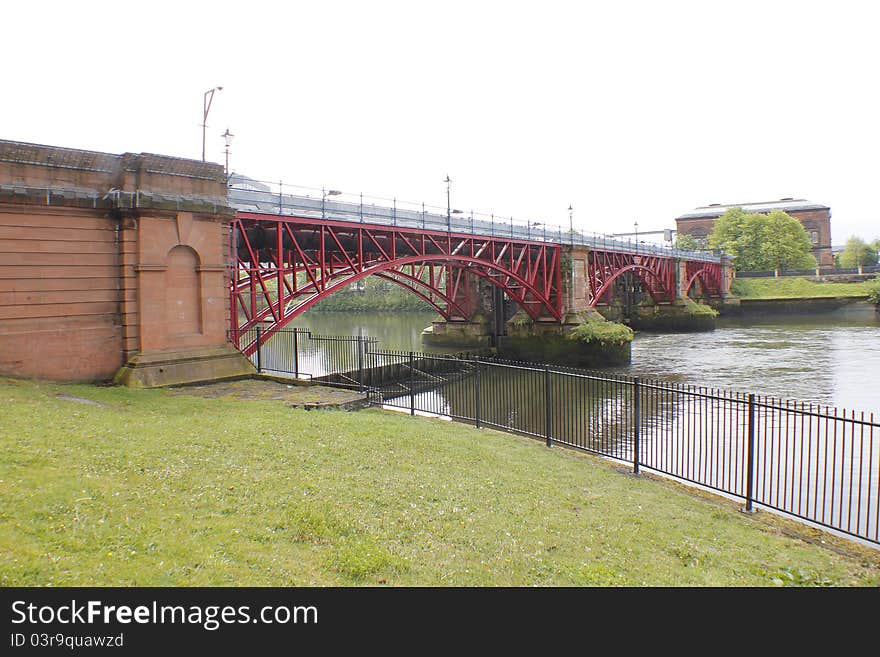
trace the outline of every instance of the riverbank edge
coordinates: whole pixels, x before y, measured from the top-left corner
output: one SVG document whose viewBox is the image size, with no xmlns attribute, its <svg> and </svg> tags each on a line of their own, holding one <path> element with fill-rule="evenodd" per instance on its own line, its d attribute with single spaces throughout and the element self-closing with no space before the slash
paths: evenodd
<svg viewBox="0 0 880 657">
<path fill-rule="evenodd" d="M 858 296 L 804 297 L 750 298 L 728 299 L 714 306 L 721 316 L 748 317 L 773 315 L 796 315 L 825 314 L 844 310 L 847 314 L 854 313 L 869 315 L 878 313 L 878 307 L 870 301 L 867 295 Z"/>
</svg>

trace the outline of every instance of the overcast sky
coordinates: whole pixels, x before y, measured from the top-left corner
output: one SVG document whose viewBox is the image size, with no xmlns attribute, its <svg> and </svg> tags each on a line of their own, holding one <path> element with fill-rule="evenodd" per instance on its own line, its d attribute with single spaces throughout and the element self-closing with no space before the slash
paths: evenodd
<svg viewBox="0 0 880 657">
<path fill-rule="evenodd" d="M 625 2 L 354 1 L 124 2 L 54 2 L 32 0 L 3 3 L 1 138 L 108 152 L 149 152 L 200 159 L 203 92 L 219 84 L 208 119 L 207 159 L 223 163 L 225 128 L 235 135 L 230 154 L 231 170 L 257 178 L 446 205 L 445 175 L 452 177 L 452 207 L 567 225 L 570 203 L 578 229 L 609 233 L 674 228 L 674 217 L 701 205 L 800 198 L 831 206 L 834 245 L 855 234 L 865 239 L 880 237 L 880 67 L 880 3 L 847 1 Z"/>
</svg>

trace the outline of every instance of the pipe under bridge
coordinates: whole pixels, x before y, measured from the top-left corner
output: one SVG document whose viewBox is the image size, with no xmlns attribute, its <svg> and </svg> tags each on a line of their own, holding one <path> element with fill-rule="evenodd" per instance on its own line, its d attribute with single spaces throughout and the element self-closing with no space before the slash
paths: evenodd
<svg viewBox="0 0 880 657">
<path fill-rule="evenodd" d="M 697 285 L 704 296 L 724 297 L 722 264 L 719 255 L 639 243 L 532 222 L 398 203 L 365 203 L 362 196 L 352 200 L 336 198 L 340 193 L 322 191 L 319 197 L 274 191 L 266 185 L 253 182 L 229 185 L 227 201 L 235 209 L 230 246 L 233 267 L 230 290 L 231 335 L 246 356 L 257 350 L 256 340 L 240 345 L 240 337 L 259 324 L 263 342 L 314 304 L 369 275 L 395 282 L 429 303 L 447 322 L 466 321 L 480 309 L 479 281 L 497 287 L 535 321 L 560 323 L 568 311 L 594 307 L 610 295 L 615 280 L 628 272 L 640 280 L 648 294 L 657 303 L 671 302 Z"/>
</svg>

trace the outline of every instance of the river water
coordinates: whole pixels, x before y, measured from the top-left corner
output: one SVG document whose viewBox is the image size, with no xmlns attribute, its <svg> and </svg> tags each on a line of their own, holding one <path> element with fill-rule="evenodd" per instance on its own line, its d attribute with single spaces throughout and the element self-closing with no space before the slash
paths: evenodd
<svg viewBox="0 0 880 657">
<path fill-rule="evenodd" d="M 610 370 L 642 377 L 745 392 L 874 413 L 880 416 L 880 320 L 872 311 L 808 316 L 784 316 L 742 319 L 719 318 L 716 330 L 704 333 L 637 333 L 632 346 L 632 363 L 627 367 Z M 306 313 L 293 324 L 321 335 L 365 335 L 379 339 L 379 348 L 435 352 L 444 350 L 423 347 L 420 338 L 421 331 L 437 316 L 433 313 Z"/>
</svg>

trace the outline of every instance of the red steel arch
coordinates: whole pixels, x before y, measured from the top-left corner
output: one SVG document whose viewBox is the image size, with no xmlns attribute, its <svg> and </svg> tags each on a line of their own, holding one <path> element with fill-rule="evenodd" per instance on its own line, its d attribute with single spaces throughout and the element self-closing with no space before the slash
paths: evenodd
<svg viewBox="0 0 880 657">
<path fill-rule="evenodd" d="M 465 318 L 474 310 L 460 301 L 468 298 L 468 286 L 472 276 L 484 278 L 500 288 L 535 320 L 560 321 L 562 314 L 561 245 L 501 237 L 421 230 L 414 228 L 240 212 L 232 222 L 231 257 L 235 264 L 231 289 L 231 327 L 234 341 L 247 329 L 262 325 L 265 340 L 321 299 L 369 275 L 380 275 L 412 290 L 448 318 L 454 316 Z M 239 345 L 247 356 L 252 354 L 257 344 Z"/>
<path fill-rule="evenodd" d="M 675 296 L 675 273 L 676 259 L 667 256 L 649 255 L 623 252 L 599 251 L 591 251 L 588 260 L 589 304 L 593 308 L 600 302 L 615 280 L 625 272 L 632 271 L 643 281 L 649 294 L 655 303 L 672 301 Z"/>
<path fill-rule="evenodd" d="M 717 297 L 722 296 L 721 291 L 721 280 L 722 275 L 720 263 L 693 261 L 686 262 L 686 270 L 687 282 L 682 293 L 687 296 L 698 279 L 700 281 L 703 291 L 710 296 Z"/>
</svg>

